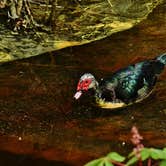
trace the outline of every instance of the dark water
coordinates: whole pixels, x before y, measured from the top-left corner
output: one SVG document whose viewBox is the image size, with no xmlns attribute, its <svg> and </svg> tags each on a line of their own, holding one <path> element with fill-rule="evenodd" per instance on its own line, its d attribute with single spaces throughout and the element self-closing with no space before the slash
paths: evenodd
<svg viewBox="0 0 166 166">
<path fill-rule="evenodd" d="M 133 125 L 136 125 L 144 139 L 145 146 L 162 147 L 166 146 L 166 69 L 160 76 L 156 86 L 151 96 L 140 103 L 124 108 L 112 111 L 103 109 L 97 107 L 92 96 L 89 94 L 84 95 L 79 101 L 75 101 L 73 98 L 78 80 L 83 73 L 90 72 L 99 79 L 110 74 L 120 68 L 139 61 L 152 58 L 161 53 L 166 52 L 165 42 L 166 44 L 165 25 L 161 20 L 161 26 L 149 21 L 156 15 L 151 15 L 147 21 L 132 29 L 121 33 L 116 34 L 104 40 L 78 47 L 69 48 L 59 51 L 24 60 L 17 61 L 7 64 L 0 65 L 0 151 L 0 164 L 5 166 L 12 165 L 51 165 L 64 165 L 68 166 L 70 165 L 81 166 L 91 159 L 102 156 L 111 151 L 117 151 L 124 155 L 132 149 L 130 141 L 130 130 Z M 158 14 L 155 17 L 160 18 Z"/>
</svg>

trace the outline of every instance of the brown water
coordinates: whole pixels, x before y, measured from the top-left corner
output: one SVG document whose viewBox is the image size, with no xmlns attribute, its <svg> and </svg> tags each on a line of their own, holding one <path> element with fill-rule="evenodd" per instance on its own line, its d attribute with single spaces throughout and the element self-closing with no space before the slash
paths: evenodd
<svg viewBox="0 0 166 166">
<path fill-rule="evenodd" d="M 96 106 L 93 96 L 89 94 L 84 95 L 79 101 L 75 101 L 73 98 L 78 80 L 83 73 L 90 72 L 94 74 L 98 79 L 110 74 L 120 68 L 142 60 L 152 58 L 161 53 L 166 52 L 166 22 L 162 19 L 163 15 L 159 14 L 157 8 L 155 13 L 150 16 L 148 20 L 136 27 L 130 30 L 116 34 L 104 40 L 78 47 L 68 48 L 57 52 L 53 52 L 43 55 L 25 60 L 16 61 L 8 64 L 4 64 L 0 66 L 0 154 L 0 164 L 4 166 L 13 165 L 42 165 L 49 166 L 54 165 L 58 166 L 65 165 L 80 166 L 92 159 L 106 154 L 111 151 L 117 151 L 124 155 L 132 149 L 130 141 L 130 129 L 135 124 L 139 129 L 141 134 L 144 138 L 144 146 L 162 147 L 166 146 L 166 69 L 160 76 L 156 86 L 151 96 L 140 103 L 114 111 L 101 109 Z M 159 10 L 165 11 L 165 6 Z M 158 20 L 161 22 L 155 21 L 151 20 Z"/>
</svg>

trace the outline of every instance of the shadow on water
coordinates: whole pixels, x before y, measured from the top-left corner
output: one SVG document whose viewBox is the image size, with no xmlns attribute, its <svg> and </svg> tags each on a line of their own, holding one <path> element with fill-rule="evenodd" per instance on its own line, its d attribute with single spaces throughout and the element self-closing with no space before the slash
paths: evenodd
<svg viewBox="0 0 166 166">
<path fill-rule="evenodd" d="M 23 155 L 14 155 L 10 153 L 6 152 L 0 152 L 0 161 L 1 165 L 6 166 L 13 165 L 20 166 L 24 166 L 35 165 L 39 166 L 37 165 L 44 166 L 71 166 L 71 165 L 63 163 L 64 162 L 48 161 L 44 159 L 40 159 L 29 157 L 31 156 Z"/>
<path fill-rule="evenodd" d="M 0 66 L 0 130 L 0 164 L 6 165 L 59 165 L 57 166 L 66 165 L 80 166 L 92 159 L 104 155 L 110 151 L 117 151 L 125 154 L 133 148 L 130 142 L 130 130 L 133 125 L 137 125 L 144 138 L 144 142 L 146 146 L 150 146 L 161 147 L 165 146 L 166 134 L 166 122 L 165 118 L 166 112 L 166 70 L 161 74 L 152 95 L 140 103 L 135 104 L 122 109 L 112 110 L 107 110 L 99 108 L 95 103 L 94 98 L 90 93 L 83 95 L 80 100 L 76 101 L 73 98 L 76 88 L 78 80 L 83 73 L 90 72 L 95 75 L 97 80 L 110 74 L 120 68 L 139 61 L 152 58 L 161 53 L 166 52 L 165 43 L 166 39 L 165 24 L 158 14 L 151 14 L 148 20 L 141 24 L 130 30 L 113 35 L 106 39 L 82 46 L 64 49 L 60 51 L 49 53 L 36 57 L 4 64 Z M 151 18 L 159 20 L 162 26 L 158 27 L 158 22 L 153 22 Z"/>
</svg>

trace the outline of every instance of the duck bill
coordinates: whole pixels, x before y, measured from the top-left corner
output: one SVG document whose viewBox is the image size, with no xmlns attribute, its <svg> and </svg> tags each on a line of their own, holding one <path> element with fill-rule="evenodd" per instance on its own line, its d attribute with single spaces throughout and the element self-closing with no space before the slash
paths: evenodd
<svg viewBox="0 0 166 166">
<path fill-rule="evenodd" d="M 74 96 L 74 97 L 76 100 L 80 98 L 82 94 L 82 91 L 77 91 Z"/>
</svg>

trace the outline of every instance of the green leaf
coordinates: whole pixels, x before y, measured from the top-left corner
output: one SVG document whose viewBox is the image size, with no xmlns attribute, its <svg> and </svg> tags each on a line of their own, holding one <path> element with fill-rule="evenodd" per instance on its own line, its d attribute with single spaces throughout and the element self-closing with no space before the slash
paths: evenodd
<svg viewBox="0 0 166 166">
<path fill-rule="evenodd" d="M 164 157 L 165 157 L 164 159 L 166 159 L 166 153 L 166 148 L 163 148 Z"/>
<path fill-rule="evenodd" d="M 112 153 L 107 154 L 107 157 L 111 160 L 118 161 L 119 162 L 123 162 L 125 159 L 125 157 L 124 157 L 119 154 L 115 152 L 110 152 Z"/>
<path fill-rule="evenodd" d="M 163 148 L 163 150 L 166 154 L 166 148 Z"/>
<path fill-rule="evenodd" d="M 151 151 L 150 154 L 151 158 L 155 160 L 162 159 L 166 159 L 166 154 L 164 150 L 157 149 L 151 148 L 150 151 Z"/>
<path fill-rule="evenodd" d="M 138 161 L 138 158 L 134 156 L 134 157 L 131 158 L 126 164 L 126 166 L 128 166 L 132 165 Z"/>
<path fill-rule="evenodd" d="M 114 166 L 110 161 L 106 160 L 105 160 L 104 164 L 106 165 L 103 166 Z"/>
<path fill-rule="evenodd" d="M 159 166 L 166 166 L 166 160 L 164 160 L 160 162 Z"/>
<path fill-rule="evenodd" d="M 104 162 L 103 162 L 105 158 L 100 158 L 98 159 L 93 160 L 89 162 L 84 166 L 104 166 Z M 102 165 L 102 163 L 103 163 L 103 164 Z"/>
<path fill-rule="evenodd" d="M 142 149 L 140 153 L 141 155 L 141 160 L 144 161 L 150 157 L 150 150 L 147 148 L 143 148 L 145 149 Z"/>
<path fill-rule="evenodd" d="M 132 151 L 133 152 L 129 153 L 128 158 L 129 158 L 135 155 L 136 154 Z"/>
<path fill-rule="evenodd" d="M 102 163 L 98 163 L 100 164 L 97 166 L 105 166 L 105 161 L 104 160 L 100 162 Z"/>
</svg>

